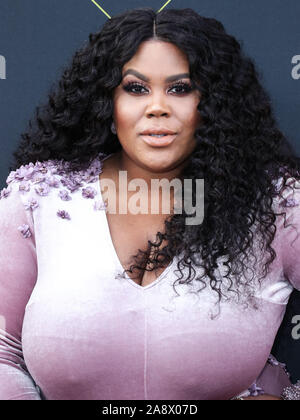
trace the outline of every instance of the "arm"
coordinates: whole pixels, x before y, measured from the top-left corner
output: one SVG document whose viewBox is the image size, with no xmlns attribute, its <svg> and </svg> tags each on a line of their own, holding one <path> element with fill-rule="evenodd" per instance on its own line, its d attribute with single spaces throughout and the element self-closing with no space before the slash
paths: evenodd
<svg viewBox="0 0 300 420">
<path fill-rule="evenodd" d="M 270 354 L 270 355 L 264 368 L 254 383 L 246 390 L 232 399 L 236 399 L 239 395 L 245 400 L 282 400 L 282 394 L 285 389 L 292 386 L 290 379 L 289 380 L 290 375 L 287 370 L 285 364 L 280 362 L 276 360 L 274 356 Z"/>
<path fill-rule="evenodd" d="M 274 210 L 278 213 L 286 212 L 286 217 L 283 215 L 278 216 L 276 221 L 278 248 L 285 278 L 295 289 L 300 290 L 300 193 L 300 181 L 294 183 L 294 179 L 290 178 L 286 183 L 292 187 L 284 190 L 281 197 L 277 197 L 274 201 Z M 293 385 L 290 381 L 285 365 L 279 362 L 271 355 L 260 375 L 250 389 L 240 394 L 245 399 L 254 400 L 277 399 L 291 399 L 300 400 L 300 384 Z M 282 185 L 282 180 L 279 180 L 278 187 Z M 284 392 L 284 398 L 281 397 Z"/>
<path fill-rule="evenodd" d="M 283 391 L 286 387 L 290 387 L 292 384 L 289 378 L 290 376 L 286 368 L 285 364 L 281 363 L 276 360 L 274 356 L 270 354 L 264 368 L 258 377 L 252 385 L 246 390 L 242 392 L 233 398 L 234 399 L 240 396 L 245 400 L 282 400 L 281 395 Z"/>
<path fill-rule="evenodd" d="M 25 210 L 24 204 L 21 197 L 22 193 L 19 189 L 19 182 L 11 182 L 9 186 L 1 191 L 0 200 L 0 325 L 0 400 L 41 400 L 39 389 L 35 384 L 26 367 L 22 351 L 21 334 L 25 308 L 31 294 L 37 278 L 37 267 L 33 223 L 29 212 Z"/>
</svg>

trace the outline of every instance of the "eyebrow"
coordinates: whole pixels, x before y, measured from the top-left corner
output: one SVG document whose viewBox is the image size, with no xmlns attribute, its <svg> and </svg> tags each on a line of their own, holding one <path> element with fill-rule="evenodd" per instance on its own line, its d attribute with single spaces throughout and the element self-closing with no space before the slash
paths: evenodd
<svg viewBox="0 0 300 420">
<path fill-rule="evenodd" d="M 144 75 L 135 70 L 131 69 L 129 69 L 124 73 L 123 78 L 127 75 L 130 74 L 134 75 L 140 79 L 146 82 L 149 82 L 150 79 Z M 188 78 L 190 77 L 189 73 L 183 73 L 181 74 L 173 75 L 166 78 L 165 80 L 166 82 L 170 82 L 178 80 L 182 78 Z"/>
</svg>

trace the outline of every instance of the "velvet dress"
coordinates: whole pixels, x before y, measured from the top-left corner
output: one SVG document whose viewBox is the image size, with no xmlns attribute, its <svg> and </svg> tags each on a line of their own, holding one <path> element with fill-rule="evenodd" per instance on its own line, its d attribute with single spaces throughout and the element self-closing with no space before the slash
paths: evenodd
<svg viewBox="0 0 300 420">
<path fill-rule="evenodd" d="M 24 165 L 9 174 L 0 197 L 0 400 L 228 400 L 238 395 L 257 395 L 264 392 L 279 396 L 283 388 L 291 384 L 286 367 L 270 354 L 276 335 L 285 313 L 287 303 L 293 288 L 300 290 L 300 239 L 295 240 L 295 230 L 290 227 L 283 229 L 284 219 L 278 217 L 276 237 L 273 246 L 278 254 L 261 286 L 253 280 L 253 298 L 256 308 L 235 302 L 234 297 L 216 307 L 217 296 L 208 285 L 199 292 L 200 282 L 194 281 L 190 284 L 177 284 L 175 292 L 173 287 L 179 256 L 175 257 L 161 275 L 152 283 L 143 287 L 137 284 L 129 276 L 121 277 L 123 269 L 112 242 L 99 182 L 103 159 L 110 157 L 99 154 L 84 171 L 67 172 L 68 162 L 52 160 Z M 287 194 L 285 199 L 274 203 L 275 207 L 281 206 L 287 213 L 287 220 L 300 225 L 300 193 L 296 190 Z M 222 278 L 226 268 L 221 260 L 216 273 Z"/>
</svg>

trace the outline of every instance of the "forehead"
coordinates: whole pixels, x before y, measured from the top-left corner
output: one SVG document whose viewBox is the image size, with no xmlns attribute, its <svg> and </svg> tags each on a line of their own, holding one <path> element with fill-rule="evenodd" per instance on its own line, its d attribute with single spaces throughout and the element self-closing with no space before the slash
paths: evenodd
<svg viewBox="0 0 300 420">
<path fill-rule="evenodd" d="M 162 41 L 152 40 L 141 43 L 136 53 L 123 67 L 123 75 L 129 69 L 134 69 L 147 76 L 151 77 L 151 76 L 155 77 L 166 76 L 181 72 L 184 73 L 188 72 L 189 68 L 189 63 L 187 57 L 184 52 L 180 50 L 177 46 L 171 43 Z"/>
</svg>

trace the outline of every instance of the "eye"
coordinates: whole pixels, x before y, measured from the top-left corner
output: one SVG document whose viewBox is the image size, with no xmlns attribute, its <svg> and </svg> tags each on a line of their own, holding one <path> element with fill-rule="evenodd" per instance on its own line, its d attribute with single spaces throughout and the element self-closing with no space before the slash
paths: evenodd
<svg viewBox="0 0 300 420">
<path fill-rule="evenodd" d="M 129 82 L 123 86 L 123 89 L 128 92 L 136 93 L 137 94 L 142 93 L 140 89 L 142 89 L 147 90 L 146 86 L 141 83 L 133 82 Z M 175 89 L 180 89 L 180 91 L 174 92 L 180 95 L 183 94 L 188 93 L 193 90 L 192 86 L 188 83 L 186 83 L 181 81 L 172 85 L 170 89 L 172 90 Z"/>
<path fill-rule="evenodd" d="M 140 91 L 134 91 L 134 89 L 138 89 L 142 88 L 146 89 L 147 88 L 143 85 L 136 82 L 130 82 L 126 84 L 125 84 L 123 88 L 125 91 L 135 93 L 140 93 Z"/>
<path fill-rule="evenodd" d="M 182 89 L 182 91 L 180 92 L 176 92 L 180 94 L 181 93 L 187 93 L 191 91 L 192 90 L 192 86 L 188 83 L 183 82 L 179 82 L 177 83 L 170 88 L 173 89 Z"/>
</svg>

